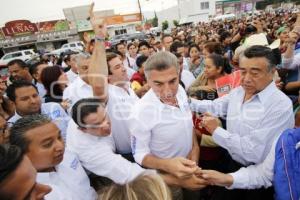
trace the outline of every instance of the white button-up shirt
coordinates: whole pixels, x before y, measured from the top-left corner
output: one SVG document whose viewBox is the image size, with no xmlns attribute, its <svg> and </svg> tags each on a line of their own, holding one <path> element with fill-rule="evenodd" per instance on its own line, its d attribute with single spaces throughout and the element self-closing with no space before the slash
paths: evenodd
<svg viewBox="0 0 300 200">
<path fill-rule="evenodd" d="M 66 74 L 69 84 L 73 82 L 75 79 L 76 81 L 76 79 L 78 76 L 78 74 L 74 73 L 70 68 L 70 70 L 66 72 Z"/>
<path fill-rule="evenodd" d="M 193 129 L 192 114 L 189 107 L 187 96 L 183 88 L 180 85 L 176 96 L 179 107 L 170 106 L 161 102 L 151 88 L 136 104 L 132 112 L 132 118 L 130 122 L 130 129 L 132 137 L 132 149 L 136 163 L 141 164 L 144 158 L 147 154 L 151 154 L 161 158 L 186 157 L 192 148 L 192 133 Z"/>
<path fill-rule="evenodd" d="M 195 81 L 195 77 L 194 76 L 190 71 L 183 69 L 181 75 L 181 79 L 185 86 L 185 90 L 187 91 L 191 84 Z"/>
<path fill-rule="evenodd" d="M 41 106 L 41 114 L 48 116 L 58 127 L 61 131 L 62 136 L 64 140 L 66 139 L 66 135 L 67 125 L 70 119 L 70 118 L 64 110 L 58 103 L 50 102 L 48 103 L 42 103 Z M 14 123 L 19 119 L 22 118 L 16 111 L 14 115 L 8 121 L 8 122 L 13 124 Z"/>
<path fill-rule="evenodd" d="M 38 82 L 34 85 L 37 87 L 39 95 L 43 103 L 44 101 L 45 103 L 45 99 L 44 96 L 45 96 L 47 92 L 45 88 L 44 89 L 44 85 Z"/>
<path fill-rule="evenodd" d="M 67 146 L 71 151 L 76 153 L 83 166 L 88 170 L 97 175 L 100 176 L 106 177 L 114 181 L 115 183 L 122 184 L 129 182 L 133 180 L 138 176 L 146 171 L 145 169 L 141 168 L 138 164 L 129 162 L 124 158 L 122 156 L 115 153 L 115 147 L 114 142 L 111 136 L 103 137 L 95 136 L 87 133 L 83 133 L 78 127 L 73 120 L 70 120 L 68 127 Z"/>
<path fill-rule="evenodd" d="M 112 135 L 115 142 L 116 148 L 118 153 L 123 154 L 131 153 L 130 132 L 128 124 L 129 124 L 130 116 L 132 110 L 134 106 L 139 99 L 133 90 L 130 87 L 127 92 L 122 88 L 109 84 L 109 90 L 108 88 L 109 94 L 108 103 L 107 107 L 109 116 L 111 121 Z"/>
<path fill-rule="evenodd" d="M 272 184 L 274 173 L 275 153 L 275 149 L 277 141 L 277 138 L 273 143 L 273 144 L 270 151 L 265 160 L 261 163 L 255 165 L 251 165 L 247 167 L 243 167 L 239 169 L 239 170 L 235 172 L 230 174 L 233 178 L 233 184 L 229 187 L 226 188 L 230 189 L 254 189 L 263 187 L 267 188 L 271 186 Z"/>
<path fill-rule="evenodd" d="M 260 163 L 265 159 L 271 148 L 274 139 L 286 129 L 294 127 L 294 120 L 291 100 L 287 96 L 277 89 L 274 82 L 272 82 L 262 91 L 253 96 L 252 98 L 245 102 L 244 102 L 245 91 L 241 86 L 233 90 L 227 95 L 213 101 L 205 100 L 201 101 L 193 99 L 191 103 L 191 109 L 202 113 L 209 112 L 216 116 L 226 116 L 227 130 L 219 127 L 215 130 L 212 136 L 214 141 L 219 145 L 228 150 L 232 158 L 236 161 L 247 166 L 254 163 Z"/>
<path fill-rule="evenodd" d="M 84 98 L 88 98 L 93 97 L 93 90 L 91 86 L 85 82 L 78 76 L 64 91 L 63 94 L 63 100 L 67 100 L 67 98 L 70 102 L 70 106 L 68 110 L 69 115 L 71 110 L 71 109 L 74 104 L 79 100 Z"/>
<path fill-rule="evenodd" d="M 55 171 L 51 172 L 41 172 L 37 173 L 37 182 L 48 185 L 52 188 L 52 191 L 45 196 L 46 200 L 97 200 L 97 195 L 94 189 L 90 186 L 90 182 L 88 177 L 85 171 L 81 165 L 80 162 L 75 154 L 67 150 L 65 150 L 63 161 L 55 167 Z"/>
<path fill-rule="evenodd" d="M 130 137 L 130 133 L 128 125 L 129 116 L 132 108 L 138 99 L 134 91 L 130 88 L 128 89 L 128 93 L 122 88 L 109 84 L 108 87 L 108 103 L 107 107 L 108 114 L 111 120 L 112 136 L 115 142 L 116 148 L 118 153 L 126 154 L 131 152 Z M 89 98 L 93 97 L 93 91 L 91 86 L 86 83 L 79 77 L 64 91 L 64 95 L 63 99 L 67 99 L 71 100 L 72 104 L 69 109 L 69 114 L 72 106 L 79 100 L 85 98 Z"/>
</svg>

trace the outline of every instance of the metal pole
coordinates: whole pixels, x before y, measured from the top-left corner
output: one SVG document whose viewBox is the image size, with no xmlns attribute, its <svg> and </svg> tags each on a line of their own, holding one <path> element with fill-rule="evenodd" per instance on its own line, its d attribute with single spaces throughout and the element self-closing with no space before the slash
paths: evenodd
<svg viewBox="0 0 300 200">
<path fill-rule="evenodd" d="M 141 7 L 140 0 L 138 0 L 138 4 L 139 8 L 141 21 L 143 22 L 143 17 Z"/>
<path fill-rule="evenodd" d="M 180 6 L 180 0 L 177 0 L 178 12 L 179 21 L 181 19 Z"/>
</svg>

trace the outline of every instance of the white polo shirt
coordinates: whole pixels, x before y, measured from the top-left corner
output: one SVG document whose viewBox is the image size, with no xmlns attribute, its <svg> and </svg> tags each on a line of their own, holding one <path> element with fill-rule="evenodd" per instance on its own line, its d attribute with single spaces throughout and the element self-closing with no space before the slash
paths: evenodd
<svg viewBox="0 0 300 200">
<path fill-rule="evenodd" d="M 132 149 L 136 163 L 141 164 L 144 158 L 147 154 L 151 154 L 161 158 L 171 158 L 180 156 L 185 157 L 187 156 L 192 148 L 192 133 L 193 129 L 192 114 L 190 110 L 187 96 L 183 88 L 179 85 L 176 97 L 179 105 L 179 107 L 170 106 L 161 102 L 151 88 L 136 104 L 132 112 L 132 119 L 130 122 L 130 130 L 132 137 Z"/>
<path fill-rule="evenodd" d="M 90 182 L 88 177 L 79 160 L 75 154 L 67 150 L 66 149 L 63 160 L 60 164 L 55 167 L 55 171 L 51 172 L 41 172 L 37 173 L 37 182 L 48 185 L 52 188 L 52 191 L 45 196 L 46 200 L 97 200 L 97 195 L 94 189 L 90 186 Z"/>
<path fill-rule="evenodd" d="M 57 103 L 53 102 L 48 102 L 50 103 L 42 103 L 41 106 L 41 114 L 46 115 L 56 124 L 61 131 L 62 136 L 65 142 L 66 136 L 67 125 L 70 119 L 70 118 L 62 107 Z M 7 121 L 10 123 L 15 123 L 18 119 L 22 118 L 16 111 L 14 115 Z"/>
<path fill-rule="evenodd" d="M 129 162 L 124 158 L 122 156 L 115 153 L 115 147 L 114 142 L 111 136 L 101 137 L 82 132 L 78 127 L 73 120 L 70 120 L 67 131 L 69 135 L 67 135 L 67 145 L 70 150 L 76 153 L 83 166 L 88 170 L 95 174 L 99 176 L 107 177 L 116 183 L 121 184 L 127 183 L 133 180 L 138 176 L 146 171 L 145 169 L 141 168 L 138 164 Z"/>
<path fill-rule="evenodd" d="M 122 88 L 109 84 L 108 87 L 108 104 L 107 106 L 108 110 L 108 114 L 111 120 L 112 135 L 116 145 L 117 152 L 123 154 L 131 153 L 130 134 L 128 123 L 130 112 L 135 103 L 138 99 L 134 91 L 130 88 L 128 89 L 128 93 Z M 79 100 L 85 98 L 89 98 L 93 97 L 93 91 L 91 86 L 86 83 L 80 78 L 78 77 L 75 81 L 66 88 L 64 92 L 63 99 L 67 99 L 71 100 L 71 105 L 68 111 L 70 113 L 72 106 Z"/>
</svg>

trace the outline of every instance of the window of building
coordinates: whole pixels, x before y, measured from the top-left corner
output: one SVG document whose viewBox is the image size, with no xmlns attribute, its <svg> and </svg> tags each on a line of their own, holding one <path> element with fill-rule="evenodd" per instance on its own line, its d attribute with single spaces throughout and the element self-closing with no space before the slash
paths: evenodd
<svg viewBox="0 0 300 200">
<path fill-rule="evenodd" d="M 204 10 L 209 9 L 209 2 L 201 2 L 200 5 L 201 6 L 201 10 Z"/>
</svg>

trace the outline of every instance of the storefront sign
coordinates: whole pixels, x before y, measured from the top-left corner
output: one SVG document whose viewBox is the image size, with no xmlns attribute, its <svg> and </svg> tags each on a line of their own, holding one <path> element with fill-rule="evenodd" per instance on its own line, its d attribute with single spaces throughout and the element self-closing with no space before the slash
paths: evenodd
<svg viewBox="0 0 300 200">
<path fill-rule="evenodd" d="M 12 37 L 18 36 L 20 35 L 24 35 L 33 34 L 38 31 L 36 24 L 29 22 L 31 21 L 25 20 L 18 20 L 14 21 L 11 21 L 6 23 L 4 27 L 2 28 L 2 32 L 3 32 L 5 36 Z"/>
<path fill-rule="evenodd" d="M 60 31 L 64 31 L 69 30 L 69 26 L 67 21 L 65 20 L 53 20 L 55 21 L 50 21 L 42 22 L 38 23 L 38 28 L 40 33 L 51 32 Z"/>
</svg>

